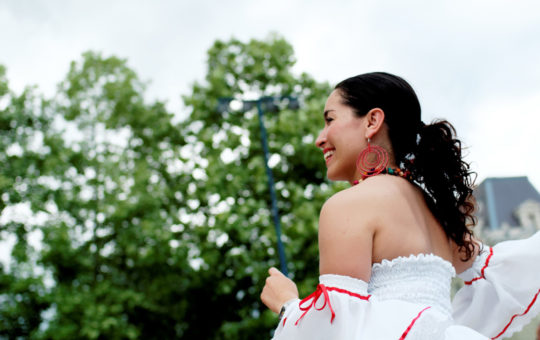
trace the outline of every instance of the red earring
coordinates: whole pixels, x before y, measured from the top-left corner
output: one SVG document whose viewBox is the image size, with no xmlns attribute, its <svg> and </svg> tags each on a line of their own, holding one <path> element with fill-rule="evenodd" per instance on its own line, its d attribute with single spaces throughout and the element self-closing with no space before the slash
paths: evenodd
<svg viewBox="0 0 540 340">
<path fill-rule="evenodd" d="M 368 146 L 360 154 L 357 159 L 356 166 L 360 173 L 361 173 L 362 179 L 380 174 L 382 172 L 387 168 L 388 162 L 388 155 L 387 151 L 383 148 L 379 146 L 370 144 L 370 140 L 371 139 L 367 138 Z"/>
</svg>

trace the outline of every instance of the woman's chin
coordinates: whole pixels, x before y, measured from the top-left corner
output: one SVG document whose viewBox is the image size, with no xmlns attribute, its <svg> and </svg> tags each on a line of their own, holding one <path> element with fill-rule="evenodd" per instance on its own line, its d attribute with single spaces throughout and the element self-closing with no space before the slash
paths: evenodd
<svg viewBox="0 0 540 340">
<path fill-rule="evenodd" d="M 326 175 L 328 180 L 333 181 L 335 181 L 336 180 L 334 175 L 329 171 L 328 170 Z"/>
</svg>

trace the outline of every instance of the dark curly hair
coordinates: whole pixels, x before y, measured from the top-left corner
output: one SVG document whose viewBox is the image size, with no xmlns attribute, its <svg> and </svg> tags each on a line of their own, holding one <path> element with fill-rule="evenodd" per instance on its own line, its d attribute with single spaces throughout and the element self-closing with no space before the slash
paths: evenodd
<svg viewBox="0 0 540 340">
<path fill-rule="evenodd" d="M 345 104 L 353 109 L 358 117 L 364 116 L 373 108 L 383 109 L 396 164 L 410 171 L 414 180 L 423 190 L 428 206 L 443 228 L 447 236 L 455 242 L 463 255 L 462 260 L 467 262 L 473 255 L 476 246 L 472 240 L 473 233 L 470 228 L 476 223 L 474 212 L 473 186 L 475 173 L 470 170 L 470 165 L 463 160 L 461 141 L 457 139 L 454 127 L 447 120 L 439 120 L 427 125 L 421 121 L 421 110 L 419 101 L 412 87 L 403 79 L 397 76 L 382 72 L 374 72 L 351 77 L 341 82 L 335 87 L 339 92 Z"/>
</svg>

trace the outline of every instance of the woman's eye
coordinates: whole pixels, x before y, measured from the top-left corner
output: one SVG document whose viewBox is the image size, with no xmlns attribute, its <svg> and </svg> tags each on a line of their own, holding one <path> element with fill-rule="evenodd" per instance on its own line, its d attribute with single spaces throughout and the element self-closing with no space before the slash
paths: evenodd
<svg viewBox="0 0 540 340">
<path fill-rule="evenodd" d="M 332 118 L 326 117 L 328 118 L 325 118 L 326 123 L 330 123 L 332 120 L 333 122 L 333 118 Z"/>
</svg>

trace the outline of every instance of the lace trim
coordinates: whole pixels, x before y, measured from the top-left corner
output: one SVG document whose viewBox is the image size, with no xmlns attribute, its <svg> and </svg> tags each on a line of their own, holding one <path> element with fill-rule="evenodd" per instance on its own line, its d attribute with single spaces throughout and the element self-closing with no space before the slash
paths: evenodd
<svg viewBox="0 0 540 340">
<path fill-rule="evenodd" d="M 483 267 L 479 270 L 480 275 L 475 277 L 470 280 L 464 282 L 465 285 L 470 285 L 475 281 L 482 279 L 485 279 L 485 270 L 488 266 L 491 258 L 493 255 L 493 248 L 490 247 L 489 250 L 490 248 L 489 254 L 486 259 Z"/>
<path fill-rule="evenodd" d="M 455 270 L 452 264 L 448 261 L 437 255 L 433 254 L 426 254 L 422 253 L 416 255 L 412 254 L 408 256 L 400 256 L 390 260 L 384 259 L 379 263 L 374 263 L 372 266 L 372 270 L 379 269 L 377 268 L 391 267 L 405 263 L 413 262 L 432 263 L 436 262 L 442 265 L 448 269 L 452 274 L 452 276 L 455 276 Z"/>
<path fill-rule="evenodd" d="M 487 265 L 493 251 L 492 247 L 486 247 L 490 250 L 488 251 L 485 247 L 480 254 L 479 253 L 470 268 L 462 272 L 458 277 L 465 281 L 470 281 L 477 277 L 482 275 L 482 271 Z"/>
<path fill-rule="evenodd" d="M 540 293 L 540 288 L 534 296 L 532 300 L 523 313 L 519 314 L 514 314 L 510 320 L 499 334 L 492 338 L 493 340 L 500 337 L 504 334 L 505 337 L 509 337 L 513 335 L 513 334 L 522 330 L 524 326 L 528 324 L 540 311 L 539 305 L 535 303 Z M 517 317 L 522 317 L 521 323 L 520 323 L 513 329 L 509 329 L 512 324 Z M 503 334 L 507 332 L 509 333 Z"/>
</svg>

